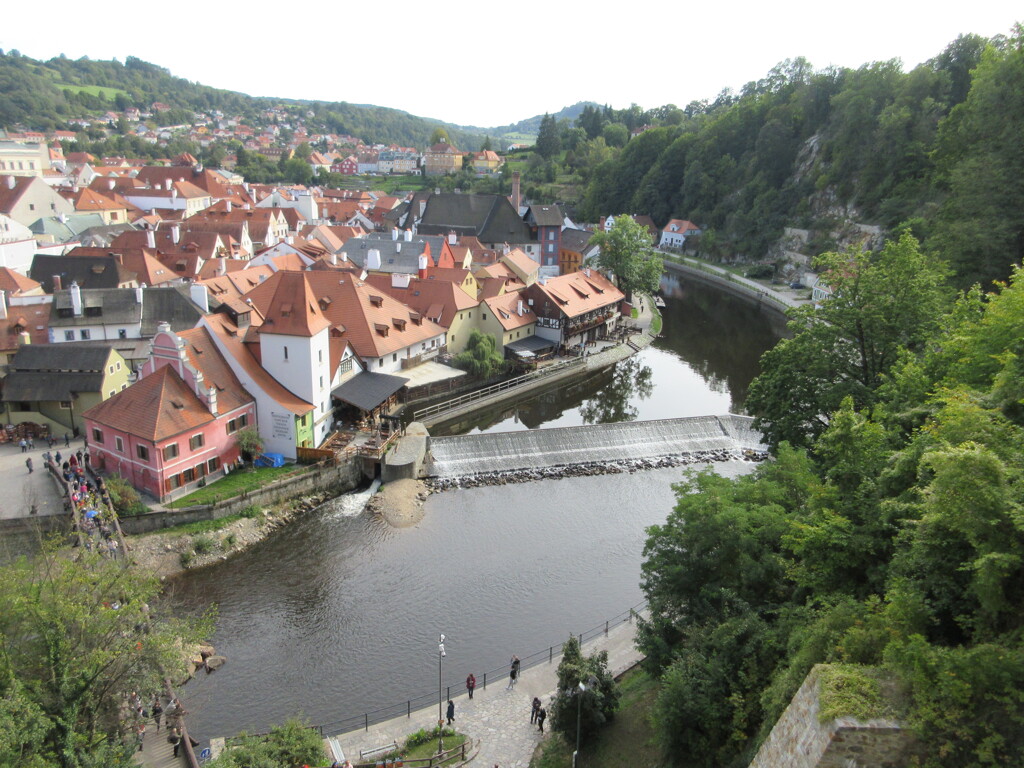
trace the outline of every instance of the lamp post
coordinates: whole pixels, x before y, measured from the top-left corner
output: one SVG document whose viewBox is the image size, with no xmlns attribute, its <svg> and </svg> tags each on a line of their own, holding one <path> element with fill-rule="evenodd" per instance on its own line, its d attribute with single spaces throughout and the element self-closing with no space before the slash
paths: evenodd
<svg viewBox="0 0 1024 768">
<path fill-rule="evenodd" d="M 445 636 L 442 632 L 439 636 L 438 647 L 439 690 L 438 727 L 438 753 L 443 752 L 443 726 L 442 705 L 443 701 L 442 688 L 442 660 L 446 655 L 444 646 Z"/>
<path fill-rule="evenodd" d="M 573 754 L 572 763 L 573 768 L 577 768 L 577 761 L 580 748 L 581 724 L 581 713 L 583 694 L 590 688 L 594 688 L 599 682 L 595 676 L 591 675 L 586 684 L 582 681 L 579 681 L 576 693 L 578 701 L 577 734 L 576 745 L 576 749 Z"/>
</svg>

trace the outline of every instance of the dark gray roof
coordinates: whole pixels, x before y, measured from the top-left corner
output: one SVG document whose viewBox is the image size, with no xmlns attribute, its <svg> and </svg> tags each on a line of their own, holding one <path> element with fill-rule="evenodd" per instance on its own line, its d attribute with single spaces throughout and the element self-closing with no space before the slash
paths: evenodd
<svg viewBox="0 0 1024 768">
<path fill-rule="evenodd" d="M 371 411 L 385 401 L 407 383 L 408 379 L 387 374 L 373 373 L 363 371 L 331 392 L 333 396 L 343 401 L 351 404 L 364 411 Z"/>
<path fill-rule="evenodd" d="M 80 288 L 113 288 L 136 281 L 136 274 L 125 269 L 114 255 L 98 256 L 72 256 L 35 254 L 28 276 L 42 284 L 46 293 L 54 293 L 54 275 L 60 276 L 63 289 L 68 287 L 75 281 Z"/>
<path fill-rule="evenodd" d="M 566 228 L 561 232 L 561 247 L 570 250 L 582 253 L 593 236 L 593 232 L 585 230 Z"/>
<path fill-rule="evenodd" d="M 79 238 L 83 246 L 108 248 L 115 237 L 126 231 L 134 231 L 136 228 L 129 223 L 122 223 L 110 225 L 93 226 L 81 232 Z"/>
<path fill-rule="evenodd" d="M 401 237 L 396 242 L 389 238 L 353 238 L 347 241 L 342 250 L 352 262 L 361 267 L 366 268 L 368 254 L 371 249 L 379 250 L 381 257 L 381 268 L 377 271 L 393 273 L 415 274 L 419 266 L 419 256 L 425 251 L 425 241 L 422 237 L 406 243 Z"/>
<path fill-rule="evenodd" d="M 141 334 L 146 337 L 154 336 L 159 323 L 168 322 L 174 332 L 195 327 L 203 313 L 200 307 L 190 300 L 187 285 L 173 285 L 142 288 L 143 300 L 140 306 L 136 288 L 81 290 L 83 315 L 76 317 L 68 313 L 72 306 L 69 290 L 60 291 L 55 296 L 51 307 L 50 326 L 54 328 L 105 325 L 131 325 L 141 323 Z"/>
<path fill-rule="evenodd" d="M 63 216 L 53 216 L 43 217 L 35 221 L 30 227 L 33 234 L 42 235 L 50 235 L 58 242 L 64 243 L 76 237 L 81 233 L 91 228 L 103 225 L 103 216 L 98 213 L 76 213 Z"/>
<path fill-rule="evenodd" d="M 505 345 L 506 348 L 511 350 L 516 353 L 524 351 L 534 353 L 553 348 L 557 345 L 558 341 L 546 339 L 536 335 L 531 335 L 526 337 L 513 341 Z"/>
<path fill-rule="evenodd" d="M 477 236 L 483 244 L 512 243 L 527 243 L 536 240 L 531 235 L 529 226 L 521 219 L 506 197 L 499 195 L 470 195 L 442 193 L 430 195 L 423 215 L 417 227 L 417 232 L 430 235 L 446 235 L 450 230 L 462 235 Z"/>
<path fill-rule="evenodd" d="M 538 226 L 556 226 L 561 227 L 564 221 L 564 218 L 558 206 L 553 204 L 551 205 L 530 205 L 527 220 L 532 222 Z"/>
<path fill-rule="evenodd" d="M 75 393 L 100 391 L 104 377 L 104 371 L 111 352 L 111 346 L 89 346 L 73 344 L 55 345 L 28 345 L 20 347 L 10 364 L 12 369 L 5 379 L 3 399 L 8 402 L 31 401 L 70 401 Z"/>
</svg>

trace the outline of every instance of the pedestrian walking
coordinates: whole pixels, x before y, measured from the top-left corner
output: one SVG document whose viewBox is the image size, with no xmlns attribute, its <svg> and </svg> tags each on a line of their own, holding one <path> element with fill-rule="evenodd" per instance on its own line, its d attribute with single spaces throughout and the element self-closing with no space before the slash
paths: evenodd
<svg viewBox="0 0 1024 768">
<path fill-rule="evenodd" d="M 138 751 L 141 752 L 143 751 L 144 740 L 145 734 L 145 722 L 139 721 L 136 727 L 136 739 L 138 747 Z"/>
<path fill-rule="evenodd" d="M 542 705 L 538 711 L 536 720 L 539 727 L 539 730 L 542 734 L 544 731 L 544 722 L 546 718 L 546 711 Z"/>
<path fill-rule="evenodd" d="M 510 671 L 509 682 L 507 686 L 507 690 L 512 690 L 515 686 L 517 679 L 518 673 L 517 668 L 513 666 Z"/>
<path fill-rule="evenodd" d="M 531 724 L 535 724 L 537 720 L 538 714 L 541 708 L 542 702 L 538 697 L 534 697 L 532 703 L 531 714 L 531 718 L 530 720 Z"/>
<path fill-rule="evenodd" d="M 466 679 L 466 687 L 468 692 L 468 696 L 472 701 L 474 692 L 476 685 L 476 680 L 474 675 L 471 672 Z"/>
<path fill-rule="evenodd" d="M 34 450 L 34 439 L 31 435 L 28 439 L 28 449 L 30 450 Z"/>
<path fill-rule="evenodd" d="M 29 474 L 33 473 L 33 465 L 32 458 L 28 457 L 25 462 L 27 467 L 28 471 Z"/>
<path fill-rule="evenodd" d="M 64 440 L 65 446 L 66 448 L 70 448 L 70 438 L 69 434 L 66 432 L 64 434 Z"/>
<path fill-rule="evenodd" d="M 23 453 L 27 452 L 28 446 L 28 445 L 27 441 L 23 438 L 22 438 L 19 443 L 20 449 L 21 447 L 21 452 Z"/>
<path fill-rule="evenodd" d="M 455 706 L 453 700 L 448 700 L 446 716 L 447 718 L 447 724 L 451 726 L 454 721 L 455 717 Z"/>
<path fill-rule="evenodd" d="M 153 703 L 151 709 L 152 714 L 156 727 L 158 733 L 160 730 L 163 710 L 158 696 L 154 696 Z"/>
<path fill-rule="evenodd" d="M 173 746 L 173 757 L 177 759 L 181 741 L 181 737 L 178 727 L 173 727 L 168 736 L 168 742 Z"/>
</svg>

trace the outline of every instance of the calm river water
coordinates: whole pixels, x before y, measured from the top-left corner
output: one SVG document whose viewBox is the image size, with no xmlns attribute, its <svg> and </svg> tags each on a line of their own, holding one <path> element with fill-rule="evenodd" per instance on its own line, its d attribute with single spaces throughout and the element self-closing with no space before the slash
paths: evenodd
<svg viewBox="0 0 1024 768">
<path fill-rule="evenodd" d="M 197 676 L 183 691 L 199 739 L 263 729 L 299 712 L 316 724 L 327 724 L 437 690 L 437 633 L 446 633 L 445 684 L 504 666 L 512 652 L 523 657 L 564 641 L 568 633 L 586 631 L 642 600 L 638 582 L 646 526 L 662 522 L 674 503 L 671 484 L 681 478 L 680 468 L 657 471 L 464 490 L 430 496 L 423 521 L 409 529 L 393 529 L 372 516 L 348 511 L 345 498 L 332 502 L 227 563 L 188 574 L 174 582 L 169 600 L 175 607 L 199 610 L 215 602 L 219 610 L 214 645 L 230 660 L 218 673 Z M 782 334 L 783 322 L 776 316 L 707 286 L 667 278 L 664 338 L 634 358 L 584 382 L 445 426 L 445 432 L 500 431 L 634 419 L 665 418 L 739 411 L 759 357 Z M 715 467 L 729 475 L 749 471 L 752 465 L 736 462 Z"/>
</svg>

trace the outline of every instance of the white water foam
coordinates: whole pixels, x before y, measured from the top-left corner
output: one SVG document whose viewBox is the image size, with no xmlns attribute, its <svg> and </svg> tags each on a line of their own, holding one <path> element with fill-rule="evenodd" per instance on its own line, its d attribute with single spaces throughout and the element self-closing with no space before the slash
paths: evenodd
<svg viewBox="0 0 1024 768">
<path fill-rule="evenodd" d="M 376 493 L 380 486 L 380 478 L 375 478 L 369 487 L 364 490 L 343 494 L 324 503 L 321 508 L 336 517 L 353 517 L 359 515 L 363 510 L 371 497 Z"/>
</svg>

